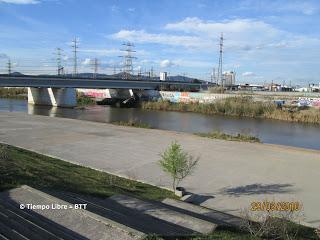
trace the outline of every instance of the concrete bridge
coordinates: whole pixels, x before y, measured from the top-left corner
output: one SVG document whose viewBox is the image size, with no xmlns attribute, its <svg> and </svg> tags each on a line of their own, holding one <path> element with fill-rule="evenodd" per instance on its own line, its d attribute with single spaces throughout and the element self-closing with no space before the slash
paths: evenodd
<svg viewBox="0 0 320 240">
<path fill-rule="evenodd" d="M 160 81 L 136 79 L 122 79 L 116 78 L 98 79 L 82 78 L 47 76 L 29 76 L 25 75 L 21 76 L 4 75 L 0 75 L 0 87 L 28 87 L 28 102 L 37 105 L 48 105 L 66 107 L 76 106 L 76 88 L 93 89 L 127 89 L 152 90 L 159 89 L 163 86 L 173 85 L 178 86 L 186 86 L 200 88 L 202 84 L 200 83 L 193 83 L 173 81 Z"/>
</svg>

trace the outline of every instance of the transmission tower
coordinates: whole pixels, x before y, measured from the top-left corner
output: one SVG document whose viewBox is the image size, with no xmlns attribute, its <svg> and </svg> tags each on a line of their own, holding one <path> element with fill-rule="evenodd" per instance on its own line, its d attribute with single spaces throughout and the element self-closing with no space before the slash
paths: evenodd
<svg viewBox="0 0 320 240">
<path fill-rule="evenodd" d="M 8 58 L 7 67 L 8 71 L 8 75 L 11 75 L 12 71 L 12 65 L 11 60 L 12 59 Z"/>
<path fill-rule="evenodd" d="M 74 59 L 73 73 L 73 77 L 76 77 L 78 73 L 77 64 L 78 60 L 77 58 L 78 40 L 77 38 L 74 38 L 73 42 L 72 40 L 72 45 L 74 57 L 73 61 Z"/>
<path fill-rule="evenodd" d="M 216 70 L 213 66 L 211 74 L 211 83 L 216 83 Z"/>
<path fill-rule="evenodd" d="M 113 75 L 116 75 L 116 65 L 114 63 L 113 70 Z"/>
<path fill-rule="evenodd" d="M 56 48 L 56 54 L 57 68 L 57 72 L 58 76 L 62 75 L 64 70 L 64 67 L 62 65 L 62 51 L 64 51 L 60 48 Z"/>
<path fill-rule="evenodd" d="M 219 60 L 218 73 L 217 80 L 221 85 L 222 88 L 223 86 L 223 77 L 222 72 L 223 56 L 223 42 L 224 38 L 223 37 L 223 33 L 221 33 L 219 47 L 220 47 L 219 52 Z"/>
<path fill-rule="evenodd" d="M 137 58 L 133 56 L 133 53 L 137 51 L 133 50 L 134 44 L 130 42 L 127 42 L 122 44 L 124 47 L 124 48 L 120 50 L 126 53 L 122 56 L 118 56 L 123 58 L 123 78 L 125 79 L 129 79 L 133 74 L 133 64 L 132 60 Z"/>
<path fill-rule="evenodd" d="M 93 78 L 96 78 L 97 76 L 99 64 L 99 62 L 97 58 L 96 57 L 93 61 L 93 69 L 94 71 Z"/>
</svg>

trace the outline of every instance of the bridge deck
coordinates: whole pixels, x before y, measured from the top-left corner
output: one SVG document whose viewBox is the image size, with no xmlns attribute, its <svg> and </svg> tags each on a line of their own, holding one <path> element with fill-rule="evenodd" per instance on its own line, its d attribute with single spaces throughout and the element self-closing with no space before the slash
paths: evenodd
<svg viewBox="0 0 320 240">
<path fill-rule="evenodd" d="M 156 89 L 161 86 L 168 85 L 176 85 L 185 86 L 200 87 L 201 83 L 194 83 L 170 81 L 162 81 L 140 80 L 128 80 L 115 78 L 105 79 L 76 78 L 68 78 L 50 77 L 28 76 L 16 76 L 0 75 L 0 87 L 34 87 L 57 88 L 93 88 L 98 89 L 115 88 L 138 89 Z"/>
</svg>

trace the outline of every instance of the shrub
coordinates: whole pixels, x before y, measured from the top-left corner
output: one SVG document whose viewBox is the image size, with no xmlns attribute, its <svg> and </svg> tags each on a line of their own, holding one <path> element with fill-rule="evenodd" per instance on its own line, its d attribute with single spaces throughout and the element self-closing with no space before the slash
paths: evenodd
<svg viewBox="0 0 320 240">
<path fill-rule="evenodd" d="M 161 165 L 162 170 L 170 175 L 172 179 L 172 183 L 173 191 L 175 191 L 177 187 L 183 179 L 192 174 L 198 162 L 198 159 L 194 159 L 194 157 L 183 151 L 181 147 L 177 142 L 173 142 L 165 151 L 161 156 L 162 158 L 163 159 L 159 160 L 160 167 Z"/>
</svg>

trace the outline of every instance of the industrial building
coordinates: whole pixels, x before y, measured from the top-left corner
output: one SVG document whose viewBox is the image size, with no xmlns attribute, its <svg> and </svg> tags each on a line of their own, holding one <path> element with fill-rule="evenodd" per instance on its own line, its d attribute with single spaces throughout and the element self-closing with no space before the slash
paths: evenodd
<svg viewBox="0 0 320 240">
<path fill-rule="evenodd" d="M 224 73 L 223 71 L 223 76 L 224 86 L 231 86 L 235 85 L 235 75 L 236 75 L 234 71 L 225 71 Z"/>
</svg>

